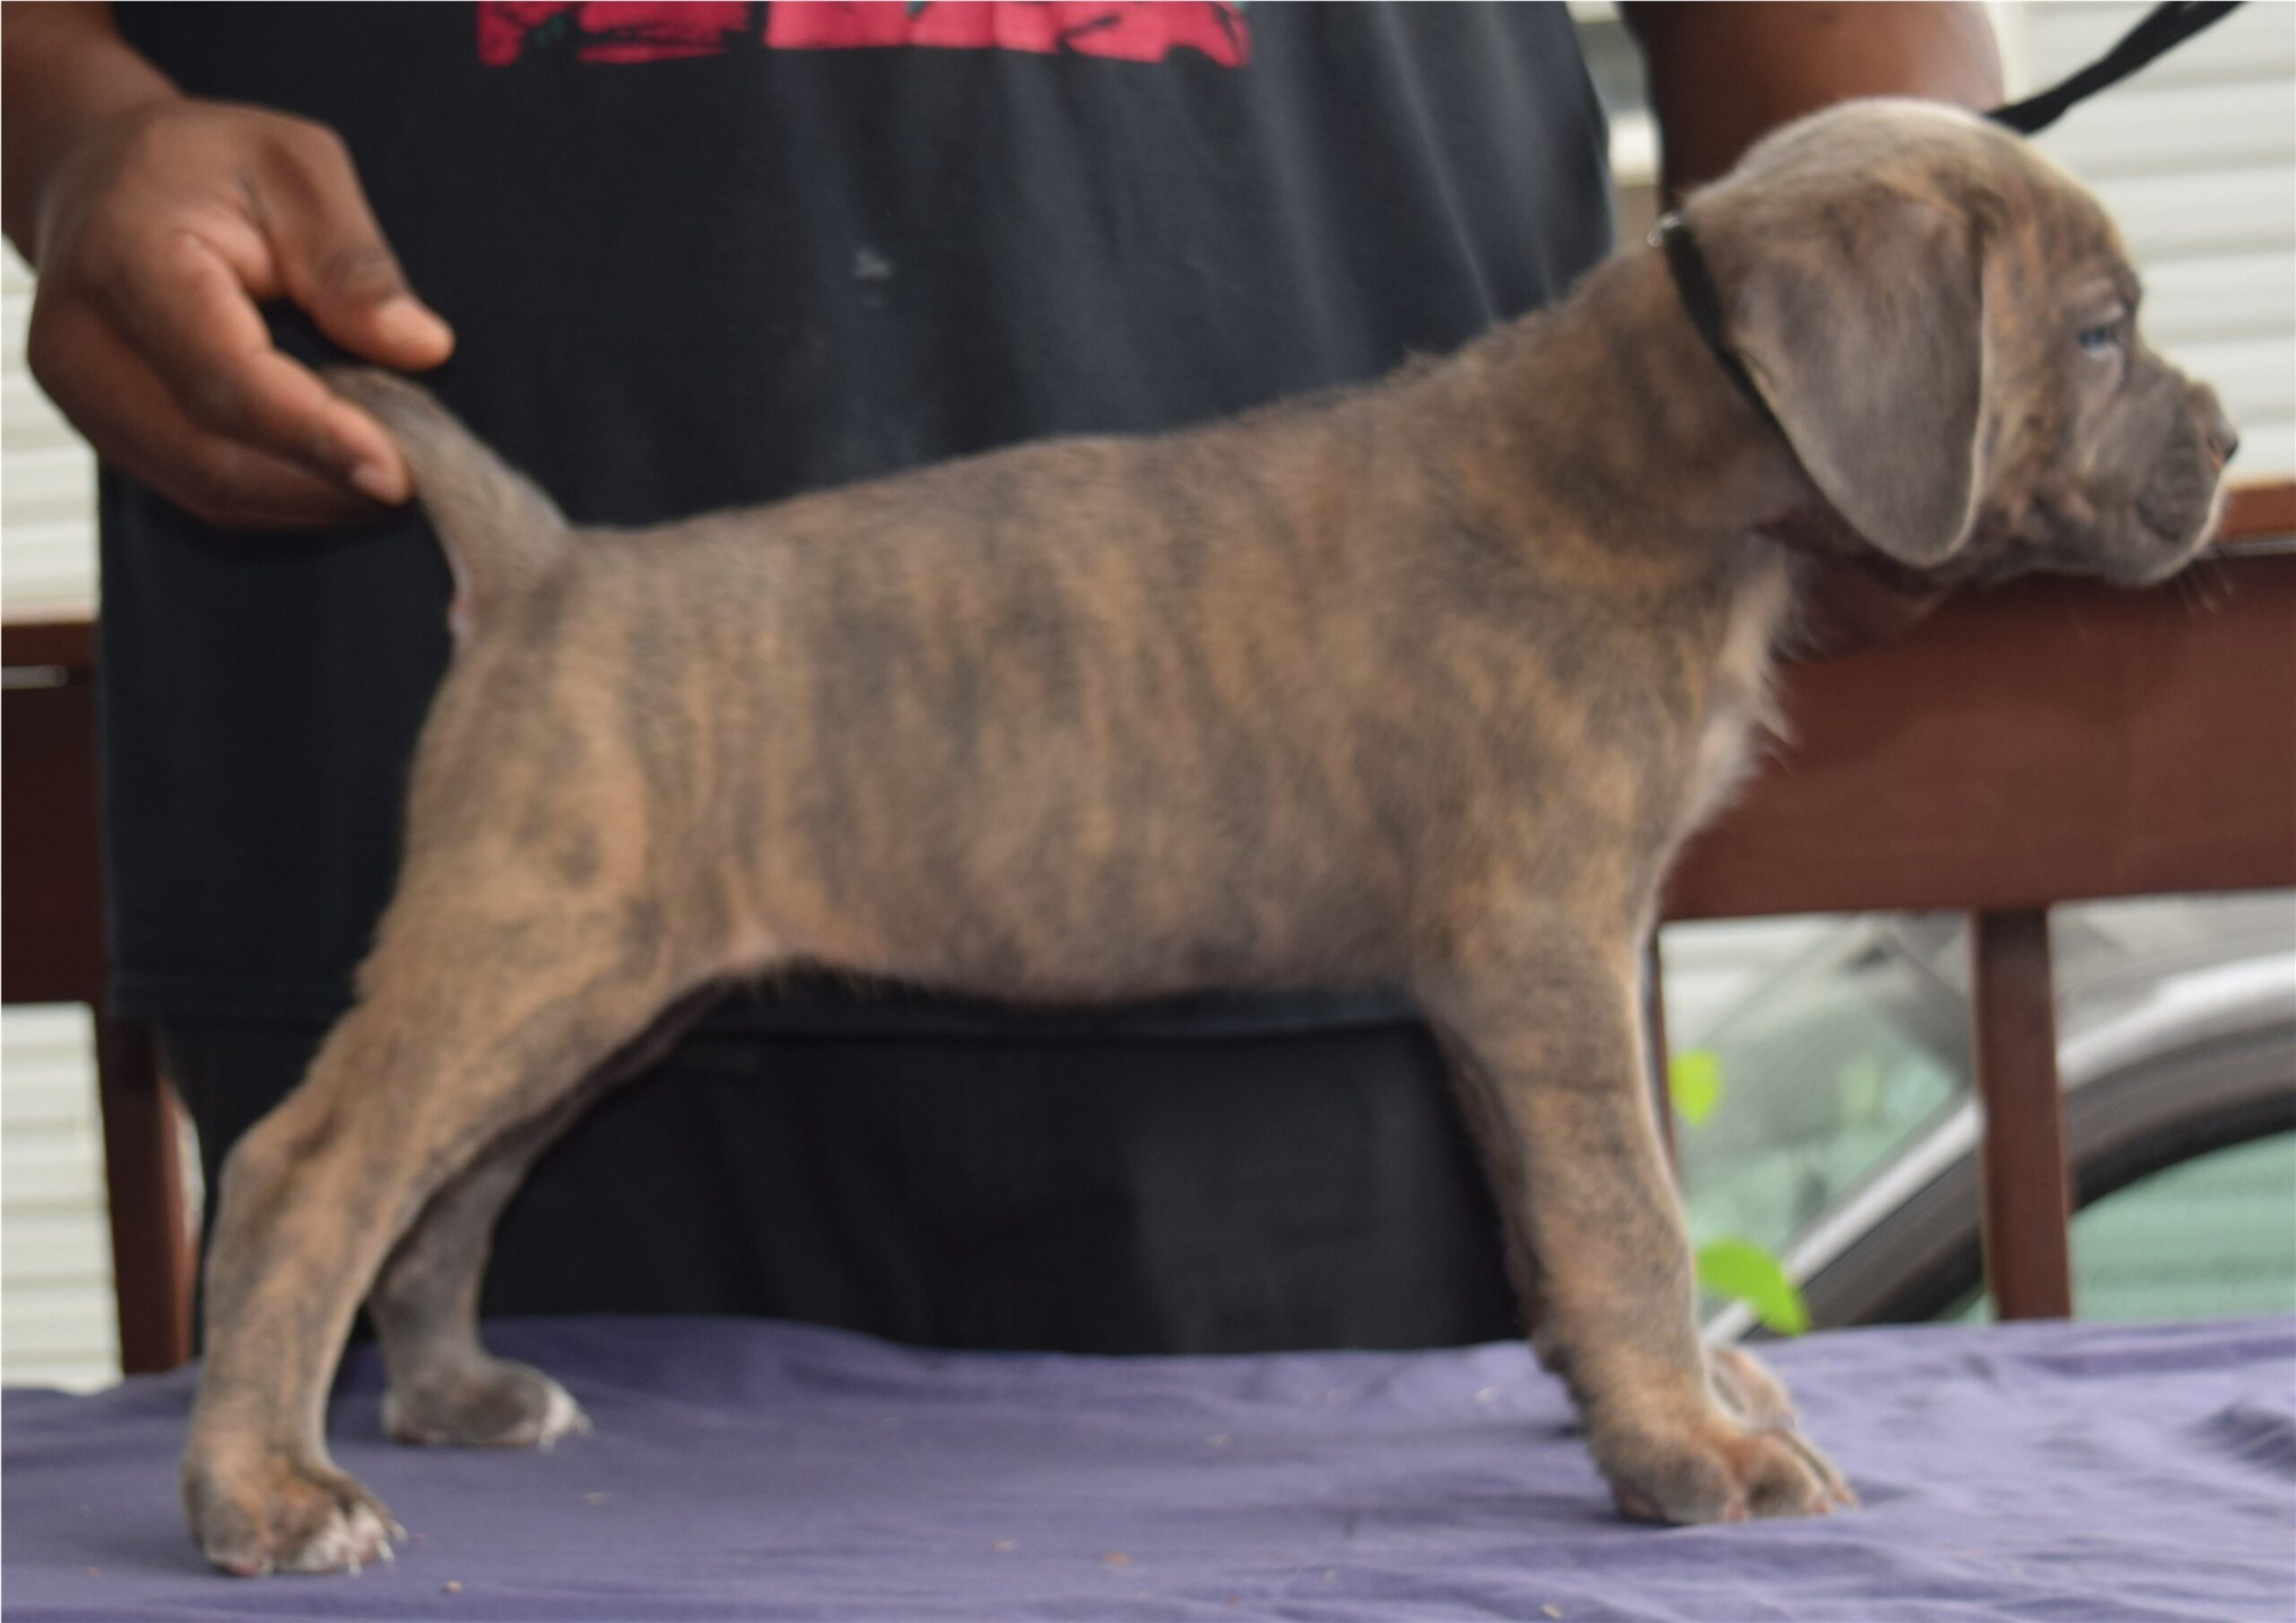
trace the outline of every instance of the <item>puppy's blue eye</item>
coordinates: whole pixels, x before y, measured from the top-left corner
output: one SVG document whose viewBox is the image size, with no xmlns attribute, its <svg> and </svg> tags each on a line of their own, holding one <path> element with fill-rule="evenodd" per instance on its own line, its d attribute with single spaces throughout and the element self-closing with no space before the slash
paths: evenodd
<svg viewBox="0 0 2296 1623">
<path fill-rule="evenodd" d="M 2120 328 L 2117 323 L 2083 329 L 2077 335 L 2077 343 L 2083 352 L 2092 356 L 2103 356 L 2116 352 L 2120 346 Z"/>
</svg>

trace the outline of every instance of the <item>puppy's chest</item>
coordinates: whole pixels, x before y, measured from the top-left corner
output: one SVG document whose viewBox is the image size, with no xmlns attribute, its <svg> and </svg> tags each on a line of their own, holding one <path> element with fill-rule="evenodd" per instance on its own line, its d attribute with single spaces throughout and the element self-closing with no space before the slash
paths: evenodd
<svg viewBox="0 0 2296 1623">
<path fill-rule="evenodd" d="M 1784 723 L 1775 701 L 1773 648 L 1792 605 L 1793 587 L 1789 568 L 1781 558 L 1766 557 L 1750 563 L 1727 607 L 1694 751 L 1681 832 L 1687 835 L 1726 803 L 1750 776 L 1763 733 L 1782 733 Z"/>
</svg>

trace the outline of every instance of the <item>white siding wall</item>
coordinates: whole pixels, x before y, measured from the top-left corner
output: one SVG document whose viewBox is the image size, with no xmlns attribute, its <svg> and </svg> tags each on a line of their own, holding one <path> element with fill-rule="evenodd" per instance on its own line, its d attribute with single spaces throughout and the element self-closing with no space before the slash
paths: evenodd
<svg viewBox="0 0 2296 1623">
<path fill-rule="evenodd" d="M 100 1140 L 91 1063 L 91 1021 L 84 1008 L 9 1010 L 0 1030 L 0 1381 L 82 1386 L 100 1384 L 118 1373 Z"/>
<path fill-rule="evenodd" d="M 77 1008 L 7 1010 L 0 1014 L 0 1381 L 84 1386 L 116 1378 L 118 1367 L 105 1193 L 92 1063 L 92 1025 L 87 1010 Z M 22 362 L 31 280 L 12 248 L 0 265 L 0 590 L 8 618 L 87 612 L 96 599 L 92 457 L 34 387 Z"/>
<path fill-rule="evenodd" d="M 0 453 L 4 453 L 4 477 L 0 477 L 0 586 L 8 616 L 87 611 L 95 602 L 94 464 L 85 447 L 39 392 L 23 364 L 25 334 L 30 302 L 31 277 L 12 247 L 0 252 Z"/>
<path fill-rule="evenodd" d="M 2154 342 L 2220 387 L 2244 435 L 2237 472 L 2245 478 L 2296 474 L 2296 5 L 2250 4 L 2139 77 L 2072 114 L 2043 140 L 2048 151 L 2098 188 L 2122 222 L 2151 289 L 2144 323 Z M 75 1011 L 15 1011 L 0 1017 L 0 1105 L 4 1105 L 4 1168 L 0 1168 L 0 1378 L 88 1381 L 116 1368 L 87 1022 Z M 10 616 L 84 608 L 96 601 L 91 460 L 30 384 L 22 360 L 30 280 L 9 251 L 0 279 L 0 587 Z M 2012 74 L 2024 85 L 2047 83 L 2097 55 L 2148 7 L 2142 4 L 2005 4 L 1993 7 Z M 1624 118 L 1618 132 L 1622 181 L 1651 164 L 1647 125 Z"/>
</svg>

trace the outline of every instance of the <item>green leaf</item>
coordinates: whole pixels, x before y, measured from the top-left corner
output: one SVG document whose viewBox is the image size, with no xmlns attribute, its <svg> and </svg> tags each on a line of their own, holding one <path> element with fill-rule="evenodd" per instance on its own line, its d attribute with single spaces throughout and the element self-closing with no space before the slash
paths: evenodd
<svg viewBox="0 0 2296 1623">
<path fill-rule="evenodd" d="M 1702 1124 L 1720 1102 L 1723 1090 L 1720 1060 L 1711 1050 L 1693 1049 L 1671 1055 L 1668 1064 L 1669 1090 L 1675 1107 L 1685 1122 L 1694 1127 Z"/>
<path fill-rule="evenodd" d="M 1709 1293 L 1746 1304 L 1764 1326 L 1784 1335 L 1797 1335 L 1809 1330 L 1809 1314 L 1803 1298 L 1777 1259 L 1761 1246 L 1742 1239 L 1719 1239 L 1700 1246 L 1695 1259 L 1699 1285 Z"/>
</svg>

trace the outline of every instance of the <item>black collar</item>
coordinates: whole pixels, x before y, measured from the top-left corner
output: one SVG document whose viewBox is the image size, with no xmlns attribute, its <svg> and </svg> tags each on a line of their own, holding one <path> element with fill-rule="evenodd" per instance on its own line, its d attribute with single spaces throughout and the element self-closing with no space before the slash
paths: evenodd
<svg viewBox="0 0 2296 1623">
<path fill-rule="evenodd" d="M 1724 371 L 1763 421 L 1785 438 L 1785 430 L 1743 362 L 1729 345 L 1723 333 L 1720 298 L 1706 260 L 1687 224 L 1678 213 L 1669 213 L 1657 221 L 1649 239 L 1664 250 L 1678 297 L 1686 315 Z"/>
</svg>

